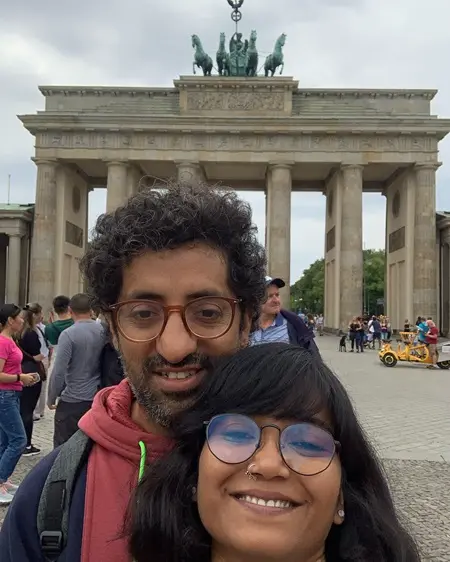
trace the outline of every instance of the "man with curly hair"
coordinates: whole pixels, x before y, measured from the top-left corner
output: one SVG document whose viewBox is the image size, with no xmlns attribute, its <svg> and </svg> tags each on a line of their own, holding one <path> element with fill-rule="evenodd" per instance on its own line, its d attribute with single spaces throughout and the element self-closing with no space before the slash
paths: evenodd
<svg viewBox="0 0 450 562">
<path fill-rule="evenodd" d="M 116 562 L 128 560 L 127 543 L 122 530 L 131 492 L 138 481 L 139 468 L 156 459 L 171 446 L 170 427 L 173 416 L 188 406 L 199 391 L 202 379 L 209 375 L 214 358 L 227 355 L 248 344 L 250 329 L 257 319 L 266 291 L 265 273 L 266 261 L 264 248 L 259 244 L 249 205 L 231 191 L 212 189 L 208 186 L 175 184 L 161 190 L 146 190 L 130 198 L 125 205 L 98 219 L 89 248 L 81 264 L 93 299 L 92 306 L 100 310 L 109 323 L 113 342 L 120 355 L 126 377 L 118 386 L 97 393 L 92 409 L 79 421 L 80 432 L 41 462 L 28 476 L 20 488 L 5 521 L 0 538 L 0 549 L 4 562 L 34 562 L 38 560 L 63 560 L 67 562 L 101 560 Z"/>
</svg>

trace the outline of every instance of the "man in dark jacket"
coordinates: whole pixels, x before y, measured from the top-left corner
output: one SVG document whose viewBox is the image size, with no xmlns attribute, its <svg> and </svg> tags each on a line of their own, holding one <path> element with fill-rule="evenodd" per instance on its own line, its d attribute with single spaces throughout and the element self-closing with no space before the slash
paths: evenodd
<svg viewBox="0 0 450 562">
<path fill-rule="evenodd" d="M 120 357 L 116 349 L 113 344 L 110 331 L 109 326 L 106 322 L 102 323 L 106 336 L 106 342 L 103 348 L 100 359 L 101 381 L 101 388 L 104 388 L 117 385 L 124 379 L 124 372 Z"/>
<path fill-rule="evenodd" d="M 251 334 L 250 339 L 251 345 L 257 345 L 262 343 L 277 342 L 282 342 L 296 344 L 300 345 L 318 354 L 317 346 L 314 341 L 314 333 L 306 325 L 300 317 L 289 311 L 282 309 L 281 304 L 280 289 L 285 287 L 285 282 L 280 278 L 266 277 L 267 297 L 261 311 L 258 328 Z"/>
</svg>

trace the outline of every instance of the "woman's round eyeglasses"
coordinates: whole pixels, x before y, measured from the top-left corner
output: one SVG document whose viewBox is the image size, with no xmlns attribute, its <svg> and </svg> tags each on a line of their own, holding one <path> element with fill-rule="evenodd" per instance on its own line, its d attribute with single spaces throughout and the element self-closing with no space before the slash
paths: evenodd
<svg viewBox="0 0 450 562">
<path fill-rule="evenodd" d="M 221 414 L 212 418 L 209 422 L 205 422 L 207 443 L 212 454 L 219 460 L 227 464 L 239 464 L 249 461 L 261 445 L 261 439 L 263 430 L 268 427 L 276 428 L 280 433 L 279 442 L 279 450 L 284 463 L 293 471 L 304 476 L 314 476 L 327 470 L 340 447 L 340 443 L 336 441 L 330 432 L 319 426 L 309 422 L 293 424 L 281 429 L 277 425 L 268 424 L 261 427 L 250 417 L 239 414 Z"/>
</svg>

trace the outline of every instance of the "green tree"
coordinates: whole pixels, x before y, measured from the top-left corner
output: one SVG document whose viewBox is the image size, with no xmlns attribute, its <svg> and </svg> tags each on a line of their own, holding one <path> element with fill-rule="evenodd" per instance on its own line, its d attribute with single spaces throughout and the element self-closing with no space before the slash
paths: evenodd
<svg viewBox="0 0 450 562">
<path fill-rule="evenodd" d="M 323 312 L 324 308 L 324 290 L 325 282 L 324 259 L 320 259 L 311 264 L 303 273 L 300 279 L 291 286 L 291 308 L 296 311 L 300 309 L 315 313 Z M 380 299 L 384 299 L 385 269 L 385 254 L 384 250 L 370 250 L 363 251 L 364 267 L 364 279 L 363 302 L 364 308 L 370 313 L 378 311 Z"/>
</svg>

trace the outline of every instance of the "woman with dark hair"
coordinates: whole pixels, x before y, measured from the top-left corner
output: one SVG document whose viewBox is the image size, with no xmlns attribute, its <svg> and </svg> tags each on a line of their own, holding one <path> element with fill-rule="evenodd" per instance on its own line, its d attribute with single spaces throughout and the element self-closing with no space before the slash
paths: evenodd
<svg viewBox="0 0 450 562">
<path fill-rule="evenodd" d="M 16 485 L 12 484 L 9 480 L 25 447 L 26 441 L 25 431 L 20 414 L 20 397 L 23 387 L 35 384 L 35 378 L 31 375 L 22 373 L 21 365 L 22 354 L 12 338 L 22 329 L 23 321 L 20 308 L 14 304 L 5 304 L 0 306 L 0 505 L 10 504 L 17 489 Z"/>
<path fill-rule="evenodd" d="M 228 359 L 205 383 L 204 391 L 189 411 L 181 414 L 173 425 L 177 446 L 162 460 L 148 468 L 136 492 L 130 515 L 130 551 L 136 562 L 248 562 L 256 560 L 267 562 L 419 562 L 420 558 L 414 542 L 399 522 L 382 468 L 357 419 L 346 390 L 327 367 L 305 350 L 292 345 L 275 343 L 244 349 Z"/>
<path fill-rule="evenodd" d="M 32 444 L 32 440 L 34 411 L 38 402 L 42 388 L 42 381 L 46 376 L 45 369 L 42 362 L 44 356 L 41 352 L 41 343 L 36 328 L 42 317 L 42 307 L 37 303 L 30 303 L 25 306 L 22 312 L 23 326 L 17 340 L 17 344 L 22 352 L 23 357 L 22 362 L 22 373 L 32 373 L 38 380 L 37 383 L 29 387 L 23 389 L 20 401 L 20 410 L 26 434 L 27 440 L 26 446 L 23 452 L 23 456 L 33 456 L 39 454 L 40 450 Z"/>
</svg>

